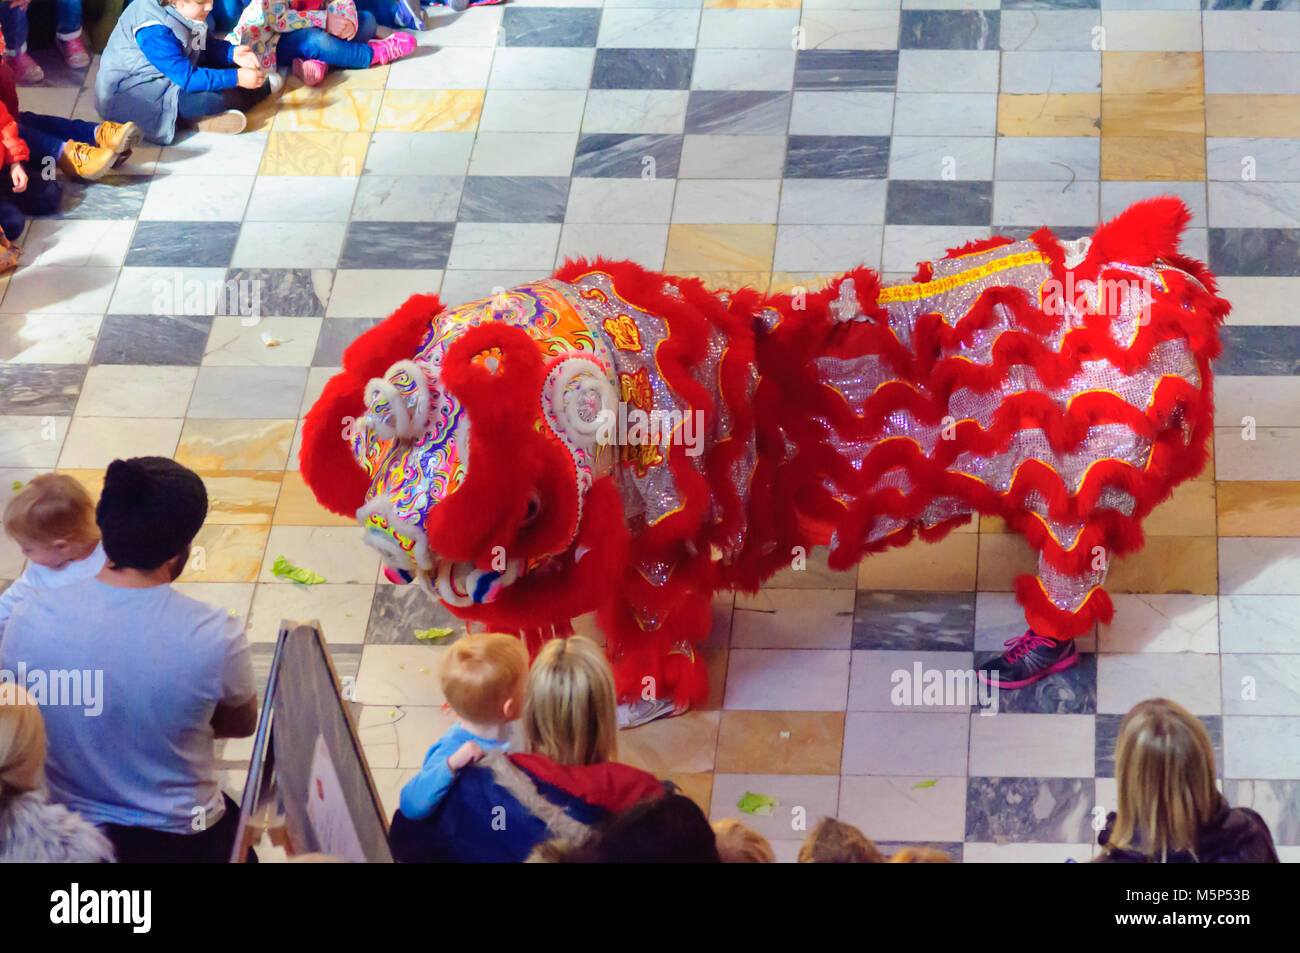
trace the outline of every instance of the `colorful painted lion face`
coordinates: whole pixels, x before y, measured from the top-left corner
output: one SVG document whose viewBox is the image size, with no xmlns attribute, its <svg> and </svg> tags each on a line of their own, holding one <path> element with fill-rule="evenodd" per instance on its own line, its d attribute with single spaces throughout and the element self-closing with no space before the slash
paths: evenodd
<svg viewBox="0 0 1300 953">
<path fill-rule="evenodd" d="M 605 412 L 613 413 L 618 397 L 607 345 L 586 323 L 571 286 L 545 280 L 437 314 L 412 359 L 398 361 L 366 386 L 366 413 L 349 429 L 350 447 L 371 481 L 358 517 L 369 543 L 381 552 L 390 580 L 418 581 L 455 611 L 466 617 L 527 618 L 530 605 L 566 583 L 593 546 L 582 539 L 583 512 L 594 483 L 612 471 L 614 450 L 599 439 Z"/>
</svg>

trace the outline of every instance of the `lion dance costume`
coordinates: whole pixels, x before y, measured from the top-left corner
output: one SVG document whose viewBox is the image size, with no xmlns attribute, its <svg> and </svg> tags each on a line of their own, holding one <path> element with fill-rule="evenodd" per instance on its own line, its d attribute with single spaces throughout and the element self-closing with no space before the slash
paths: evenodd
<svg viewBox="0 0 1300 953">
<path fill-rule="evenodd" d="M 708 683 L 698 645 L 711 631 L 711 596 L 721 588 L 752 590 L 810 546 L 828 545 L 831 569 L 848 569 L 866 555 L 919 538 L 934 541 L 977 513 L 1000 516 L 1039 552 L 1038 576 L 1020 576 L 1014 590 L 1033 632 L 1066 641 L 1113 616 L 1103 584 L 1107 559 L 1141 548 L 1143 517 L 1205 464 L 1212 425 L 1211 361 L 1219 351 L 1218 326 L 1229 309 L 1205 266 L 1176 252 L 1189 212 L 1173 197 L 1140 202 L 1087 238 L 1062 244 L 1045 228 L 1021 242 L 1001 237 L 975 242 L 921 265 L 912 283 L 882 286 L 874 271 L 857 268 L 815 293 L 708 292 L 701 283 L 607 260 L 569 262 L 551 277 L 454 309 L 419 295 L 354 342 L 306 419 L 300 471 L 320 502 L 334 513 L 355 514 L 395 581 L 416 580 L 457 615 L 492 629 L 519 632 L 533 650 L 592 610 L 606 640 L 622 700 L 643 697 L 647 686 L 680 705 L 704 699 Z M 632 418 L 664 422 L 654 440 L 619 429 Z"/>
</svg>

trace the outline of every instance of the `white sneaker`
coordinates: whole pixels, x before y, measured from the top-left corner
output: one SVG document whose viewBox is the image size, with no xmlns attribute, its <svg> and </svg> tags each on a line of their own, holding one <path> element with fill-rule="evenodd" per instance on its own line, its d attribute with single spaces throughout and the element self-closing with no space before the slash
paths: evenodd
<svg viewBox="0 0 1300 953">
<path fill-rule="evenodd" d="M 634 702 L 619 704 L 617 708 L 618 726 L 623 729 L 633 728 L 665 716 L 683 713 L 685 709 L 678 711 L 673 701 L 668 699 L 656 699 L 652 700 L 640 699 Z"/>
</svg>

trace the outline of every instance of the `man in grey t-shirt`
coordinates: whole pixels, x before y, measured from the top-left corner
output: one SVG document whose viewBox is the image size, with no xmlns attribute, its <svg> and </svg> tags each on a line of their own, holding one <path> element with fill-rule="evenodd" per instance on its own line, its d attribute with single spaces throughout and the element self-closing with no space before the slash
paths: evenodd
<svg viewBox="0 0 1300 953">
<path fill-rule="evenodd" d="M 28 596 L 13 613 L 0 646 L 0 676 L 21 681 L 42 707 L 48 739 L 47 778 L 51 796 L 103 828 L 122 862 L 225 861 L 233 849 L 238 807 L 217 788 L 214 739 L 251 736 L 257 722 L 257 701 L 247 642 L 241 624 L 226 611 L 184 596 L 170 587 L 189 560 L 192 541 L 207 516 L 207 493 L 199 476 L 168 458 L 115 460 L 108 468 L 96 514 L 108 563 L 97 575 L 62 588 Z"/>
</svg>

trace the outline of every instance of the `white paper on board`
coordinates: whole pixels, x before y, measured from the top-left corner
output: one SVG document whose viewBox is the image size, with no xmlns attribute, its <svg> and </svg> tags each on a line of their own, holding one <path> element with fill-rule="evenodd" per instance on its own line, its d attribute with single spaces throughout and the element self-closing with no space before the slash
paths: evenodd
<svg viewBox="0 0 1300 953">
<path fill-rule="evenodd" d="M 349 862 L 364 863 L 366 859 L 323 735 L 318 735 L 310 771 L 308 793 L 307 814 L 322 852 Z"/>
</svg>

